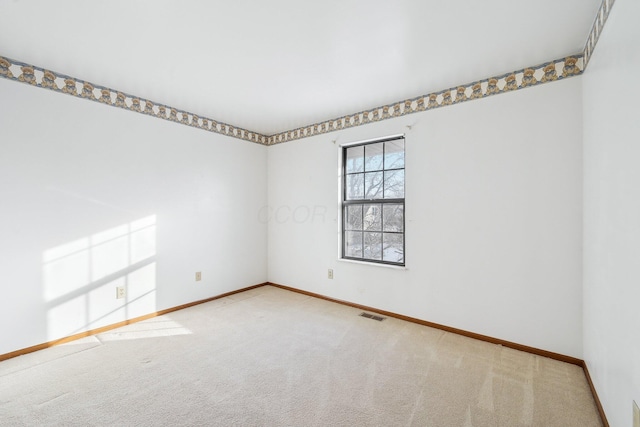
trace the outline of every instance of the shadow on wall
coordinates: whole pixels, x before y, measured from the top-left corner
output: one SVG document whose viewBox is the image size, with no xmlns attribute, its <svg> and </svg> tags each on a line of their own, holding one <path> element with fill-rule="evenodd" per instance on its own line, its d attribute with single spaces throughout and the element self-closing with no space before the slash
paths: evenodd
<svg viewBox="0 0 640 427">
<path fill-rule="evenodd" d="M 43 251 L 43 296 L 46 308 L 47 337 L 50 341 L 150 313 L 156 312 L 156 216 L 152 215 Z M 119 299 L 115 291 L 121 286 L 125 294 Z"/>
</svg>

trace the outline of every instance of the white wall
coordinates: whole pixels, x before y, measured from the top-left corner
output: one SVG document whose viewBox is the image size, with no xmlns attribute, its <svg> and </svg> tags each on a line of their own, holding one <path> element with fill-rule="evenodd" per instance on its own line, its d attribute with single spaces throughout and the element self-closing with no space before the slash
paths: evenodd
<svg viewBox="0 0 640 427">
<path fill-rule="evenodd" d="M 269 281 L 575 357 L 582 357 L 582 253 L 582 138 L 581 77 L 542 86 L 270 147 L 268 151 L 269 209 L 263 212 L 268 224 Z M 401 133 L 406 133 L 406 246 L 407 270 L 338 261 L 339 245 L 338 160 L 339 144 Z M 327 280 L 327 268 L 334 268 L 335 279 Z"/>
<path fill-rule="evenodd" d="M 33 87 L 0 79 L 0 290 L 0 354 L 240 288 L 266 281 L 266 225 L 258 220 L 258 211 L 266 202 L 266 147 Z M 128 286 L 128 298 L 115 300 L 115 286 Z M 194 282 L 194 272 L 202 271 L 203 282 Z"/>
<path fill-rule="evenodd" d="M 584 357 L 611 425 L 623 427 L 632 425 L 632 398 L 640 403 L 640 111 L 638 104 L 640 89 L 638 74 L 640 67 L 640 27 L 637 22 L 640 11 L 640 3 L 631 1 L 617 1 L 613 9 L 583 79 L 584 99 Z"/>
<path fill-rule="evenodd" d="M 257 145 L 0 79 L 0 285 L 8 297 L 0 299 L 0 354 L 268 280 L 298 288 L 577 357 L 582 357 L 581 266 L 581 77 L 573 79 L 271 147 Z M 338 261 L 338 144 L 405 132 L 407 139 L 407 270 Z M 128 286 L 128 299 L 114 299 L 116 285 Z M 194 271 L 203 271 L 203 282 L 193 282 Z M 326 279 L 327 267 L 335 269 L 335 280 Z"/>
</svg>

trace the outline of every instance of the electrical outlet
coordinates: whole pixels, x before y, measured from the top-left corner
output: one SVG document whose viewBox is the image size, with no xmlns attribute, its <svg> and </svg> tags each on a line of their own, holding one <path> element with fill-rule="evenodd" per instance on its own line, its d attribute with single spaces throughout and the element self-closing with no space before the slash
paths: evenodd
<svg viewBox="0 0 640 427">
<path fill-rule="evenodd" d="M 125 298 L 126 294 L 126 290 L 124 286 L 117 286 L 116 289 L 116 299 L 121 299 Z"/>
<path fill-rule="evenodd" d="M 197 281 L 201 281 L 202 277 L 202 276 L 201 272 L 196 272 L 195 275 L 195 280 Z"/>
<path fill-rule="evenodd" d="M 640 427 L 640 409 L 635 401 L 633 401 L 633 427 Z"/>
<path fill-rule="evenodd" d="M 328 279 L 332 279 L 334 278 L 334 274 L 333 269 L 328 269 Z"/>
</svg>

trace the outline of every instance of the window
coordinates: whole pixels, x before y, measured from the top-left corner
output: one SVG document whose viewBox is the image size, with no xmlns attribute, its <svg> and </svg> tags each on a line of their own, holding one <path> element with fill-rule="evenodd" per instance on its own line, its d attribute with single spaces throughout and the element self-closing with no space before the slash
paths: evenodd
<svg viewBox="0 0 640 427">
<path fill-rule="evenodd" d="M 405 172 L 404 137 L 396 137 L 342 147 L 342 174 L 343 178 L 342 187 L 342 258 L 394 265 L 405 265 L 405 227 L 404 212 Z"/>
</svg>

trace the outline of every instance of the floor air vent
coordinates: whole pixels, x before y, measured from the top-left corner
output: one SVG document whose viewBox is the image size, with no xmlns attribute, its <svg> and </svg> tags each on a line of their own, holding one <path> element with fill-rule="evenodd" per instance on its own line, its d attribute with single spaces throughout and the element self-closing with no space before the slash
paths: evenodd
<svg viewBox="0 0 640 427">
<path fill-rule="evenodd" d="M 377 315 L 369 314 L 371 313 L 362 312 L 360 315 L 360 316 L 378 321 L 382 321 L 386 318 Z"/>
</svg>

